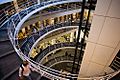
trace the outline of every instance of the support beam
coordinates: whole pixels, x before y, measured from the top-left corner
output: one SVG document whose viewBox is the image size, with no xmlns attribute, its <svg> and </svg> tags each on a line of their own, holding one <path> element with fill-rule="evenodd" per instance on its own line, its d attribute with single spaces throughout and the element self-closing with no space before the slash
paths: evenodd
<svg viewBox="0 0 120 80">
<path fill-rule="evenodd" d="M 73 63 L 72 69 L 72 73 L 77 73 L 73 71 L 75 70 L 76 72 L 76 69 L 75 64 L 78 51 L 78 47 L 80 43 L 79 41 L 80 37 L 82 24 L 83 20 L 84 12 L 85 4 L 86 0 L 83 0 L 82 5 L 82 9 L 80 15 L 80 21 L 78 30 L 78 34 L 77 38 L 75 51 Z M 78 63 L 78 65 L 79 65 L 79 64 Z"/>
</svg>

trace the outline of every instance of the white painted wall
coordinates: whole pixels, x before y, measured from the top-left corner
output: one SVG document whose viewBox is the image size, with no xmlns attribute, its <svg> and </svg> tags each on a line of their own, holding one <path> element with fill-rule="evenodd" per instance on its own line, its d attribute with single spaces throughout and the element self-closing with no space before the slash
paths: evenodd
<svg viewBox="0 0 120 80">
<path fill-rule="evenodd" d="M 120 48 L 120 7 L 120 0 L 98 0 L 97 3 L 96 9 L 94 14 L 92 23 L 90 32 L 89 37 L 87 41 L 87 44 L 85 52 L 81 66 L 78 79 L 81 77 L 86 77 L 93 76 L 104 75 L 106 71 L 108 73 L 113 72 L 113 71 L 109 66 L 112 61 Z"/>
</svg>

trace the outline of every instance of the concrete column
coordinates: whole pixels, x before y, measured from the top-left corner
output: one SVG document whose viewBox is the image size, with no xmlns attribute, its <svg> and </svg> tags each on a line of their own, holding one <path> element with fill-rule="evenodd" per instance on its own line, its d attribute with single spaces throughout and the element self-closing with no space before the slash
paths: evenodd
<svg viewBox="0 0 120 80">
<path fill-rule="evenodd" d="M 74 32 L 71 32 L 70 35 L 70 42 L 73 42 L 74 38 Z"/>
<path fill-rule="evenodd" d="M 79 42 L 81 41 L 81 38 L 83 38 L 83 32 L 81 30 L 80 34 L 81 32 Z M 76 30 L 76 40 L 78 35 L 78 30 Z"/>
<path fill-rule="evenodd" d="M 78 35 L 78 30 L 76 30 L 76 40 Z"/>
<path fill-rule="evenodd" d="M 81 31 L 79 42 L 81 42 L 81 40 L 83 37 L 84 33 Z"/>
<path fill-rule="evenodd" d="M 84 14 L 84 18 L 87 19 L 88 14 L 88 10 L 85 10 Z"/>
<path fill-rule="evenodd" d="M 19 7 L 17 3 L 17 0 L 14 0 L 13 2 L 16 12 L 19 12 Z"/>
<path fill-rule="evenodd" d="M 56 43 L 56 39 L 52 39 L 52 45 Z"/>
<path fill-rule="evenodd" d="M 46 56 L 45 61 L 48 62 L 48 57 L 47 58 Z"/>
</svg>

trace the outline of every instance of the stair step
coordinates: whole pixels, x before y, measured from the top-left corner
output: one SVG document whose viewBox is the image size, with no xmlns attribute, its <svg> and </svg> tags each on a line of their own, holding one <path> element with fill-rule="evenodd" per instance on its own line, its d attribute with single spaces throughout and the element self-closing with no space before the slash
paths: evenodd
<svg viewBox="0 0 120 80">
<path fill-rule="evenodd" d="M 12 51 L 9 51 L 1 55 L 0 54 L 0 58 L 2 58 L 8 55 L 14 54 L 12 53 L 16 51 L 14 50 L 10 50 Z"/>
<path fill-rule="evenodd" d="M 17 67 L 9 73 L 2 78 L 1 80 L 16 80 L 18 79 L 15 79 L 15 76 L 14 79 L 9 78 L 10 76 L 17 72 L 18 72 L 19 66 Z"/>
<path fill-rule="evenodd" d="M 0 59 L 0 69 L 2 70 L 0 70 L 3 75 L 5 75 L 9 73 L 16 67 L 20 65 L 20 59 L 16 53 L 14 53 L 12 54 Z"/>
<path fill-rule="evenodd" d="M 8 39 L 7 41 L 3 41 L 1 42 L 0 40 L 0 51 L 1 51 L 0 55 L 1 55 L 14 49 L 13 48 L 13 47 L 10 41 Z"/>
<path fill-rule="evenodd" d="M 3 79 L 8 80 L 20 80 L 18 79 L 19 77 L 19 70 L 17 68 L 17 70 L 9 75 L 5 78 Z"/>
<path fill-rule="evenodd" d="M 43 76 L 39 79 L 42 80 L 51 80 Z"/>
<path fill-rule="evenodd" d="M 40 77 L 40 74 L 34 71 L 32 71 L 31 76 L 32 80 L 37 80 L 38 77 Z"/>
</svg>

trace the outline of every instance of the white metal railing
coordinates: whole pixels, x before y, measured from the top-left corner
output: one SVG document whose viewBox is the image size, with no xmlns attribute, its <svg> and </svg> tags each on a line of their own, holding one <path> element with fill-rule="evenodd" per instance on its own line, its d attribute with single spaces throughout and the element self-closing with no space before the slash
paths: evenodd
<svg viewBox="0 0 120 80">
<path fill-rule="evenodd" d="M 38 11 L 43 9 L 47 7 L 43 7 L 45 6 L 50 7 L 48 6 L 52 6 L 52 4 L 56 5 L 58 4 L 62 4 L 62 1 L 65 3 L 68 3 L 70 1 L 70 2 L 75 2 L 73 1 L 77 2 L 78 1 L 79 3 L 79 0 L 73 0 L 75 1 L 66 0 L 54 0 L 52 1 L 45 2 L 38 4 L 34 5 L 27 8 L 18 13 L 17 13 L 8 19 L 10 20 L 6 21 L 10 24 L 8 30 L 8 34 L 11 41 L 15 50 L 22 60 L 26 60 L 30 62 L 31 66 L 36 69 L 37 72 L 41 74 L 41 75 L 46 77 L 50 79 L 55 79 L 66 80 L 66 78 L 70 78 L 74 77 L 74 74 L 72 74 L 69 76 L 68 74 L 62 73 L 58 71 L 42 65 L 43 64 L 38 64 L 38 63 L 30 59 L 25 55 L 24 55 L 20 49 L 20 47 L 16 44 L 18 44 L 17 41 L 18 40 L 17 37 L 19 29 L 20 28 L 16 28 L 16 26 L 21 27 L 22 23 L 25 23 L 23 22 L 27 20 L 25 18 L 31 17 L 30 16 Z M 95 79 L 93 80 L 98 79 L 102 79 L 104 80 L 105 78 L 109 79 L 119 72 L 120 72 L 119 70 L 118 72 L 116 72 L 103 76 L 99 77 L 95 77 L 91 78 L 91 77 L 87 79 Z M 87 78 L 83 78 L 81 79 L 85 79 Z M 42 9 L 39 9 L 40 8 Z M 36 10 L 37 9 L 39 10 Z M 35 10 L 37 11 L 34 11 Z M 23 20 L 24 19 L 26 20 Z M 64 76 L 65 75 L 67 76 Z"/>
<path fill-rule="evenodd" d="M 44 2 L 44 1 L 42 1 L 39 3 L 37 1 L 34 1 L 34 0 L 29 0 L 29 2 L 23 2 L 17 5 L 20 5 L 20 6 L 18 6 L 18 10 L 15 9 L 14 5 L 10 5 L 2 9 L 2 10 L 0 10 L 0 28 L 3 26 L 4 26 L 5 23 L 7 23 L 9 20 L 10 17 L 16 14 L 19 14 L 21 11 L 24 11 L 25 12 L 24 10 L 26 10 L 26 13 L 29 13 L 29 11 L 31 12 L 32 10 L 28 10 L 28 9 L 33 8 L 33 9 L 37 9 L 38 7 L 41 7 L 41 5 L 45 6 L 44 5 L 47 5 L 52 3 L 60 2 L 60 1 L 67 1 L 67 0 L 47 0 L 47 2 L 46 1 Z M 81 2 L 79 0 L 76 0 L 71 2 L 77 2 L 78 1 L 78 2 Z M 28 5 L 30 3 L 30 5 Z M 21 18 L 22 16 L 20 16 Z M 42 4 L 40 5 L 40 4 Z M 69 1 L 69 0 L 68 0 Z"/>
<path fill-rule="evenodd" d="M 19 3 L 21 4 L 17 4 L 22 6 L 18 6 L 18 10 L 17 8 L 16 10 L 13 4 L 12 5 L 8 5 L 4 8 L 0 10 L 0 28 L 4 26 L 9 20 L 10 17 L 16 14 L 22 10 L 23 10 L 23 5 L 25 9 L 26 8 L 27 8 L 31 6 L 32 5 L 34 5 L 38 3 L 35 1 L 29 0 L 29 3 L 31 3 L 31 5 L 27 6 L 28 2 L 24 2 L 26 1 Z M 21 9 L 21 7 L 22 7 L 22 8 Z"/>
<path fill-rule="evenodd" d="M 12 43 L 17 53 L 21 58 L 21 59 L 26 60 L 28 60 L 32 66 L 32 67 L 36 69 L 36 71 L 43 75 L 44 76 L 48 77 L 50 79 L 54 78 L 53 79 L 55 78 L 56 79 L 60 78 L 58 79 L 64 80 L 67 78 L 63 78 L 65 77 L 62 75 L 67 75 L 63 73 L 61 76 L 61 73 L 59 71 L 46 67 L 31 60 L 25 55 L 24 55 L 17 44 L 18 44 L 17 41 L 17 37 L 13 35 L 16 34 L 14 32 L 17 25 L 21 20 L 23 16 L 24 18 L 24 13 L 26 15 L 30 12 L 27 10 L 28 9 L 24 10 L 22 15 L 21 16 L 19 12 L 19 14 L 15 14 L 15 15 L 11 17 L 11 19 L 9 23 L 13 22 L 12 23 L 10 26 L 8 33 Z M 55 1 L 57 2 L 62 1 L 60 0 Z M 34 10 L 33 6 L 32 8 L 31 6 L 30 8 Z M 45 3 L 44 4 L 44 5 L 48 3 L 47 2 Z M 62 0 L 64 1 L 65 1 L 67 0 Z M 51 3 L 50 0 L 49 2 Z M 22 14 L 22 11 L 21 12 Z M 68 76 L 65 76 L 66 77 Z"/>
</svg>

